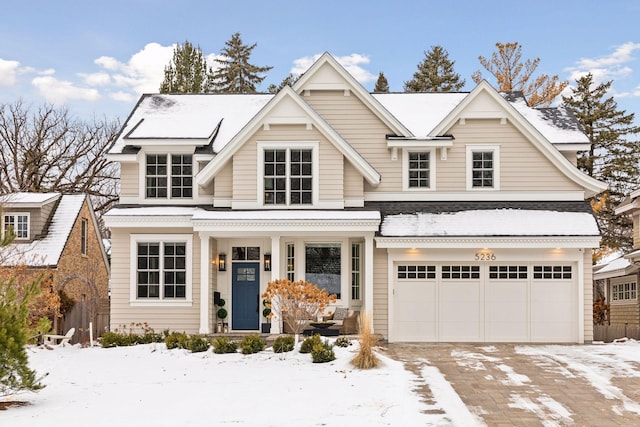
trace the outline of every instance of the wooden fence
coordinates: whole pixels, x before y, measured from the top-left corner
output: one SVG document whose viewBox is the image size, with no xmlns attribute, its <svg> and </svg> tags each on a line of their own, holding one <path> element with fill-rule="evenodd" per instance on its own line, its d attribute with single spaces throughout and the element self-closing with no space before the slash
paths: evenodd
<svg viewBox="0 0 640 427">
<path fill-rule="evenodd" d="M 626 325 L 617 325 L 594 325 L 594 341 L 611 342 L 617 339 L 626 337 L 631 339 L 640 340 L 640 326 Z"/>
<path fill-rule="evenodd" d="M 107 329 L 109 325 L 109 301 L 105 300 L 93 299 L 95 300 L 80 301 L 76 302 L 73 307 L 64 317 L 63 330 L 66 331 L 73 327 L 77 330 L 71 341 L 72 344 L 78 343 L 87 344 L 90 337 L 89 330 L 90 321 L 93 328 L 93 336 L 94 340 L 101 336 Z"/>
</svg>

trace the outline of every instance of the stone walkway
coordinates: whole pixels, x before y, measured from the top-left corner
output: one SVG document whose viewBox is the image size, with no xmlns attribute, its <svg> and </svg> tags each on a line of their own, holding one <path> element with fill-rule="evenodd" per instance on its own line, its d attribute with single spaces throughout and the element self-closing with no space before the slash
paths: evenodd
<svg viewBox="0 0 640 427">
<path fill-rule="evenodd" d="M 404 362 L 407 369 L 417 376 L 416 389 L 428 405 L 437 404 L 429 385 L 424 383 L 423 368 L 427 366 L 436 367 L 451 385 L 472 414 L 490 426 L 640 426 L 640 367 L 637 363 L 606 356 L 606 346 L 571 346 L 494 344 L 490 345 L 472 344 L 394 344 L 386 345 L 385 355 Z"/>
</svg>

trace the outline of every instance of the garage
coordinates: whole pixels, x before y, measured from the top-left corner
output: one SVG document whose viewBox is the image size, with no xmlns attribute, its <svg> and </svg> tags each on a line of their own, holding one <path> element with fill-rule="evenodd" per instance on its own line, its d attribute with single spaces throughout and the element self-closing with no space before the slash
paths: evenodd
<svg viewBox="0 0 640 427">
<path fill-rule="evenodd" d="M 532 263 L 505 264 L 462 263 L 440 263 L 434 264 L 396 262 L 395 267 L 393 335 L 393 341 L 436 342 L 574 342 L 577 338 L 577 287 L 573 264 Z"/>
</svg>

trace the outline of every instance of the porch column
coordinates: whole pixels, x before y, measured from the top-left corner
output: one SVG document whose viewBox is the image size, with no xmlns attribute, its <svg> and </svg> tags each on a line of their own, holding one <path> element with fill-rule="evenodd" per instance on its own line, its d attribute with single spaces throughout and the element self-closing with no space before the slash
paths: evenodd
<svg viewBox="0 0 640 427">
<path fill-rule="evenodd" d="M 209 236 L 200 234 L 200 314 L 200 321 L 199 334 L 210 334 L 209 321 L 209 314 L 210 294 L 209 289 L 211 265 Z"/>
<path fill-rule="evenodd" d="M 281 264 L 280 259 L 280 235 L 271 235 L 271 280 L 280 279 L 280 268 Z M 272 317 L 271 320 L 271 334 L 277 334 L 281 333 L 280 328 L 280 318 Z"/>
<path fill-rule="evenodd" d="M 374 309 L 373 304 L 373 282 L 374 260 L 374 245 L 373 234 L 369 234 L 365 236 L 364 249 L 364 302 L 363 307 L 365 311 L 367 311 L 370 316 L 371 322 L 371 330 L 375 332 L 373 328 Z"/>
</svg>

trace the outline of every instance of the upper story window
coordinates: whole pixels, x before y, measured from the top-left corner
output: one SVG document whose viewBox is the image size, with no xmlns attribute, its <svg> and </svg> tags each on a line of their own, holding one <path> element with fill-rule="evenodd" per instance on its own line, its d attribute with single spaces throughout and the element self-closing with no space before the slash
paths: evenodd
<svg viewBox="0 0 640 427">
<path fill-rule="evenodd" d="M 499 146 L 467 146 L 467 190 L 495 190 L 499 189 L 500 178 L 499 163 Z"/>
<path fill-rule="evenodd" d="M 30 217 L 28 213 L 8 213 L 3 215 L 3 233 L 12 232 L 15 236 L 16 239 L 29 239 L 30 235 L 29 228 L 29 221 Z"/>
<path fill-rule="evenodd" d="M 281 149 L 264 149 L 263 154 L 263 199 L 265 205 L 312 205 L 314 198 L 314 154 L 312 149 L 283 148 Z"/>
<path fill-rule="evenodd" d="M 146 193 L 146 198 L 167 198 L 169 194 L 171 198 L 191 198 L 193 194 L 193 155 L 152 155 L 150 154 L 146 156 L 146 173 L 145 177 Z"/>
<path fill-rule="evenodd" d="M 80 246 L 81 254 L 86 256 L 87 252 L 87 243 L 88 227 L 88 223 L 87 219 L 83 218 L 81 220 L 81 239 Z"/>
<path fill-rule="evenodd" d="M 433 150 L 414 151 L 404 150 L 403 155 L 403 186 L 404 190 L 431 190 L 435 189 L 435 159 Z"/>
</svg>

